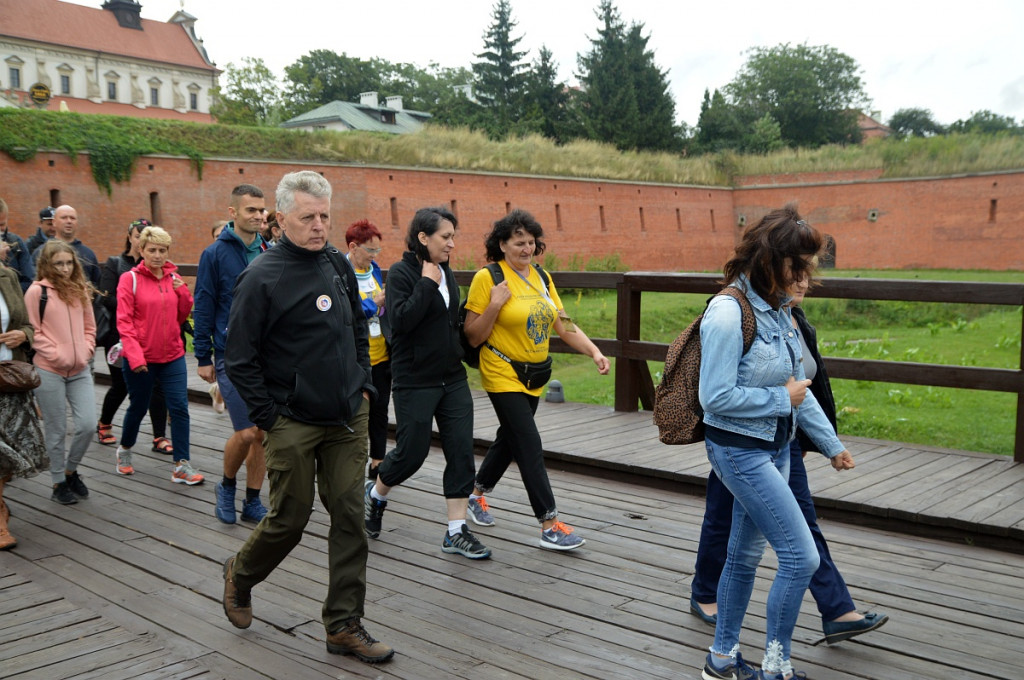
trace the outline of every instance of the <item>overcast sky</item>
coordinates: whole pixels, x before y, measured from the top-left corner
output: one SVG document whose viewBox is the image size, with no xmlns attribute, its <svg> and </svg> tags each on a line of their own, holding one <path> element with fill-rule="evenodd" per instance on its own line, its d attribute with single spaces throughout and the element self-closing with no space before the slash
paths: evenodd
<svg viewBox="0 0 1024 680">
<path fill-rule="evenodd" d="M 658 66 L 667 71 L 680 120 L 695 126 L 705 89 L 721 88 L 737 74 L 750 47 L 789 44 L 829 45 L 852 57 L 860 66 L 864 88 L 885 123 L 898 108 L 929 108 L 939 123 L 948 124 L 983 108 L 1024 121 L 1024 3 L 1017 0 L 984 0 L 974 2 L 892 0 L 876 3 L 842 3 L 796 0 L 777 2 L 751 1 L 617 0 L 616 5 L 625 21 L 644 23 Z M 220 69 L 247 56 L 261 57 L 281 79 L 285 67 L 313 49 L 327 49 L 361 58 L 381 57 L 389 61 L 469 67 L 483 47 L 483 35 L 491 21 L 491 0 L 361 0 L 245 0 L 141 0 L 143 18 L 166 21 L 181 7 L 197 18 L 196 31 Z M 543 44 L 553 52 L 563 80 L 575 85 L 576 55 L 589 49 L 588 37 L 597 35 L 596 0 L 511 0 L 517 35 L 532 61 Z M 71 0 L 98 9 L 103 0 Z"/>
</svg>

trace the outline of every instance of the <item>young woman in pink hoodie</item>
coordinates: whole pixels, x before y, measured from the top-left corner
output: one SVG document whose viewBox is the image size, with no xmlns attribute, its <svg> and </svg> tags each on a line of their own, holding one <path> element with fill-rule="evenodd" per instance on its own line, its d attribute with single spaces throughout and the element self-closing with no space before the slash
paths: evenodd
<svg viewBox="0 0 1024 680">
<path fill-rule="evenodd" d="M 128 391 L 130 402 L 123 421 L 121 442 L 117 449 L 116 472 L 123 475 L 133 474 L 132 452 L 142 420 L 148 410 L 155 379 L 161 383 L 170 417 L 175 461 L 171 482 L 192 485 L 202 483 L 205 478 L 190 465 L 189 436 L 190 422 L 187 399 L 187 373 L 180 327 L 190 313 L 194 298 L 168 257 L 171 236 L 157 225 L 143 228 L 138 239 L 142 261 L 120 277 L 117 289 L 117 327 L 122 343 L 122 372 Z"/>
<path fill-rule="evenodd" d="M 37 278 L 25 293 L 27 312 L 35 333 L 33 361 L 42 381 L 35 393 L 44 421 L 45 443 L 49 457 L 53 488 L 52 501 L 68 505 L 88 496 L 88 490 L 76 471 L 90 442 L 96 416 L 92 373 L 88 364 L 94 353 L 96 328 L 91 302 L 93 289 L 85 277 L 82 265 L 72 247 L 59 239 L 53 239 L 43 244 L 37 264 Z M 66 409 L 69 404 L 75 431 L 65 457 Z M 45 292 L 46 302 L 40 304 Z"/>
</svg>

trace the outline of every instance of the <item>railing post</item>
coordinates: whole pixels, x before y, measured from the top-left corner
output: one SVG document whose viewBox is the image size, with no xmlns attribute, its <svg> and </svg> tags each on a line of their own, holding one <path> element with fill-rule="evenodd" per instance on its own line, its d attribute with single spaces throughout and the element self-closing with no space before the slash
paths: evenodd
<svg viewBox="0 0 1024 680">
<path fill-rule="evenodd" d="M 641 293 L 633 288 L 630 276 L 627 272 L 616 286 L 617 298 L 616 338 L 620 345 L 630 340 L 639 340 L 641 304 Z M 640 396 L 640 375 L 635 361 L 620 357 L 615 359 L 615 411 L 634 412 L 638 410 L 638 403 Z"/>
<path fill-rule="evenodd" d="M 1018 370 L 1020 371 L 1017 389 L 1017 402 L 1015 432 L 1014 459 L 1016 463 L 1024 463 L 1024 342 L 1022 342 L 1021 352 L 1018 365 Z M 1024 313 L 1022 313 L 1022 322 L 1021 335 L 1023 341 L 1024 339 Z"/>
</svg>

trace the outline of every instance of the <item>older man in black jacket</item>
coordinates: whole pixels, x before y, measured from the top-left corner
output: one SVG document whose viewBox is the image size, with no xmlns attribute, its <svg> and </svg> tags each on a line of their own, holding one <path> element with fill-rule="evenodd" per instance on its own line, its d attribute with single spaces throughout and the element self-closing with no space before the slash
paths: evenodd
<svg viewBox="0 0 1024 680">
<path fill-rule="evenodd" d="M 332 522 L 328 536 L 329 586 L 322 612 L 329 653 L 352 654 L 371 664 L 392 658 L 393 649 L 371 637 L 361 625 L 364 605 L 367 544 L 362 524 L 362 473 L 367 461 L 368 400 L 374 395 L 369 362 L 368 333 L 354 272 L 339 251 L 329 244 L 331 185 L 317 172 L 305 171 L 285 175 L 276 190 L 277 218 L 284 234 L 280 244 L 253 262 L 238 278 L 228 324 L 225 363 L 226 373 L 248 406 L 250 420 L 265 431 L 270 510 L 238 553 L 224 565 L 224 610 L 232 624 L 243 629 L 252 623 L 251 589 L 264 580 L 300 541 L 314 502 L 314 481 Z"/>
</svg>

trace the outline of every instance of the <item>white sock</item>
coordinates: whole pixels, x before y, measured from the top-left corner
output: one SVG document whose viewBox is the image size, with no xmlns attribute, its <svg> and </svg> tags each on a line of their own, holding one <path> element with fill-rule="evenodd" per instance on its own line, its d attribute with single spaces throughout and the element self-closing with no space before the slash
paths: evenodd
<svg viewBox="0 0 1024 680">
<path fill-rule="evenodd" d="M 461 519 L 459 520 L 450 520 L 448 523 L 448 535 L 455 536 L 461 532 L 462 527 L 466 525 L 466 519 Z"/>
<path fill-rule="evenodd" d="M 478 500 L 484 496 L 480 495 L 472 494 L 469 496 L 469 500 Z"/>
<path fill-rule="evenodd" d="M 370 496 L 375 499 L 379 501 L 386 501 L 388 496 L 379 494 L 376 489 L 376 486 L 371 487 Z"/>
</svg>

